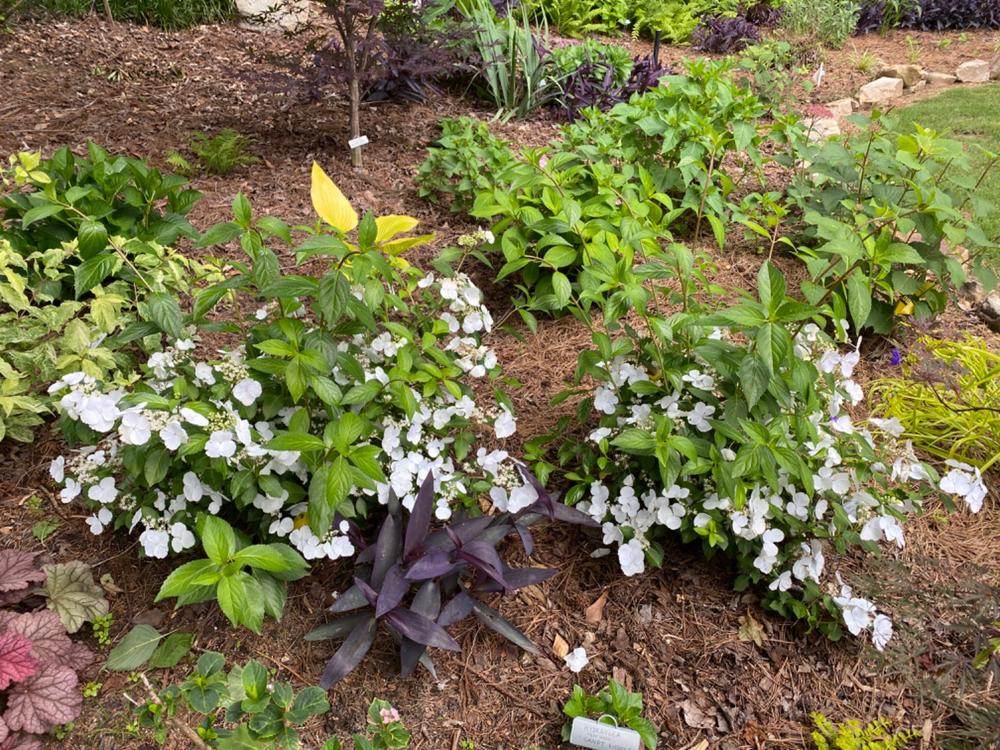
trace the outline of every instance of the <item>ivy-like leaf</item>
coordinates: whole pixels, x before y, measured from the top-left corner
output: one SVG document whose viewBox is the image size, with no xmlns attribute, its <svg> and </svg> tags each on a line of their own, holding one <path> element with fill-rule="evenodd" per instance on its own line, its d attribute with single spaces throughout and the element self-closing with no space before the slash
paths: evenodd
<svg viewBox="0 0 1000 750">
<path fill-rule="evenodd" d="M 48 598 L 48 607 L 56 612 L 69 633 L 76 633 L 84 623 L 107 614 L 109 607 L 102 590 L 94 581 L 90 566 L 80 561 L 71 561 L 67 563 L 47 565 L 42 568 L 47 578 L 43 591 Z"/>
<path fill-rule="evenodd" d="M 45 664 L 38 672 L 26 680 L 13 686 L 7 695 L 7 708 L 4 719 L 9 729 L 37 734 L 45 733 L 54 726 L 71 722 L 79 715 L 83 697 L 77 689 L 78 679 L 73 669 L 58 664 Z"/>
<path fill-rule="evenodd" d="M 32 643 L 29 639 L 15 632 L 0 633 L 0 690 L 6 690 L 11 683 L 21 682 L 36 673 L 39 665 L 31 652 Z"/>
</svg>

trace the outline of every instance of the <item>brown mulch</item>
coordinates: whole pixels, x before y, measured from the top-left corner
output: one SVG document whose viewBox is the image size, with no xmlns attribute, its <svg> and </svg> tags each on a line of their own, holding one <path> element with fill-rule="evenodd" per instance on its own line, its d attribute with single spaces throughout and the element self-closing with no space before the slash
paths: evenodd
<svg viewBox="0 0 1000 750">
<path fill-rule="evenodd" d="M 541 646 L 542 656 L 526 656 L 474 623 L 463 623 L 454 633 L 465 649 L 461 655 L 436 653 L 437 679 L 423 673 L 406 680 L 396 678 L 391 651 L 382 639 L 364 665 L 329 694 L 333 710 L 308 728 L 309 739 L 360 730 L 369 698 L 391 699 L 408 722 L 416 750 L 456 749 L 466 739 L 484 750 L 515 750 L 528 745 L 558 747 L 561 707 L 575 681 L 594 691 L 612 675 L 643 695 L 665 748 L 689 748 L 703 738 L 718 749 L 803 747 L 809 712 L 819 710 L 836 719 L 891 717 L 906 726 L 930 727 L 925 747 L 937 747 L 939 733 L 953 729 L 954 720 L 915 689 L 913 680 L 926 664 L 908 659 L 907 647 L 925 634 L 925 623 L 903 621 L 892 661 L 851 639 L 836 644 L 763 612 L 753 594 L 733 592 L 731 568 L 721 559 L 706 561 L 698 548 L 669 548 L 663 569 L 623 581 L 613 560 L 590 558 L 600 539 L 576 529 L 549 528 L 538 531 L 534 564 L 559 568 L 558 577 L 496 603 Z M 179 34 L 87 20 L 25 24 L 0 43 L 0 152 L 82 145 L 88 140 L 163 164 L 167 153 L 184 147 L 190 133 L 230 127 L 255 138 L 259 164 L 228 176 L 195 179 L 206 196 L 190 218 L 199 228 L 226 219 L 233 194 L 245 191 L 257 211 L 295 222 L 310 220 L 309 167 L 317 159 L 358 208 L 413 214 L 445 244 L 472 224 L 418 198 L 411 180 L 441 117 L 465 113 L 488 116 L 481 104 L 448 93 L 417 106 L 379 105 L 362 116 L 372 144 L 365 149 L 366 172 L 352 172 L 346 155 L 347 117 L 343 101 L 333 98 L 311 103 L 274 90 L 252 71 L 266 69 L 265 54 L 285 50 L 299 41 L 227 27 L 200 27 Z M 136 617 L 163 617 L 162 628 L 194 631 L 199 649 L 222 649 L 234 663 L 255 657 L 298 686 L 315 683 L 332 649 L 326 643 L 303 643 L 301 637 L 320 621 L 333 591 L 343 589 L 350 572 L 341 564 L 321 564 L 309 578 L 293 585 L 283 621 L 266 623 L 262 636 L 231 629 L 216 607 L 198 606 L 173 611 L 152 603 L 159 584 L 175 563 L 137 560 L 135 541 L 126 535 L 91 536 L 76 508 L 59 505 L 46 479 L 46 463 L 63 448 L 57 436 L 45 434 L 32 446 L 4 444 L 0 462 L 0 545 L 35 550 L 58 560 L 81 558 L 112 578 L 120 592 L 111 595 L 115 638 L 127 631 Z M 988 516 L 925 514 L 914 523 L 907 550 L 865 568 L 888 592 L 998 585 L 1000 537 L 995 495 Z M 545 433 L 571 406 L 551 407 L 549 399 L 569 384 L 579 351 L 589 345 L 589 334 L 570 319 L 543 323 L 538 336 L 498 334 L 492 338 L 507 374 L 524 384 L 512 392 L 523 437 Z M 62 746 L 69 748 L 153 748 L 150 738 L 129 736 L 125 693 L 140 700 L 142 691 L 125 676 L 91 669 L 83 677 L 104 683 Z M 851 40 L 847 50 L 829 54 L 826 100 L 850 94 L 860 84 L 847 69 L 852 44 L 868 46 L 889 61 L 906 61 L 905 34 Z M 759 256 L 738 247 L 714 254 L 720 284 L 752 290 Z M 551 650 L 556 635 L 587 648 L 592 664 L 575 679 Z M 497 128 L 505 137 L 537 145 L 553 134 L 553 122 L 539 118 Z M 985 54 L 994 36 L 983 31 L 949 47 L 950 64 Z M 58 530 L 41 544 L 32 537 L 31 525 L 55 514 L 63 520 Z M 944 65 L 934 36 L 913 34 L 929 64 Z M 933 631 L 933 644 L 942 658 L 960 647 L 950 632 Z M 760 646 L 739 636 L 749 617 L 761 624 L 766 638 Z M 606 594 L 607 602 L 600 622 L 587 624 L 583 610 Z M 882 367 L 884 351 L 865 351 L 872 376 Z M 688 50 L 667 47 L 668 60 L 679 60 Z M 937 596 L 935 606 L 945 613 L 950 600 Z M 31 496 L 43 499 L 41 510 L 32 510 Z M 177 737 L 167 747 L 185 747 Z"/>
</svg>

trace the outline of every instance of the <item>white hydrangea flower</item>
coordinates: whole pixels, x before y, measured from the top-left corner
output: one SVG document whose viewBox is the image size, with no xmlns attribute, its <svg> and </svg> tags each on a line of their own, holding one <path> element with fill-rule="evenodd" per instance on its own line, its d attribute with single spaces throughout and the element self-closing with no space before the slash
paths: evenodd
<svg viewBox="0 0 1000 750">
<path fill-rule="evenodd" d="M 503 408 L 501 413 L 494 423 L 495 434 L 498 439 L 504 439 L 513 435 L 516 433 L 516 421 L 512 413 L 505 408 Z"/>
<path fill-rule="evenodd" d="M 65 456 L 60 455 L 50 463 L 49 469 L 49 473 L 54 482 L 61 484 L 64 480 L 65 476 Z"/>
<path fill-rule="evenodd" d="M 564 657 L 565 665 L 574 673 L 579 673 L 590 663 L 586 651 L 583 647 L 578 647 Z"/>
<path fill-rule="evenodd" d="M 876 649 L 881 652 L 892 638 L 893 634 L 893 624 L 891 619 L 887 615 L 879 614 L 875 616 L 872 625 L 872 640 Z"/>
<path fill-rule="evenodd" d="M 129 409 L 122 414 L 118 430 L 119 437 L 123 443 L 127 445 L 140 446 L 145 445 L 150 439 L 152 432 L 150 421 L 139 409 Z"/>
<path fill-rule="evenodd" d="M 158 433 L 161 440 L 166 448 L 171 451 L 176 451 L 189 440 L 189 435 L 178 420 L 175 419 L 168 422 Z"/>
<path fill-rule="evenodd" d="M 600 385 L 595 391 L 594 398 L 594 407 L 605 414 L 614 414 L 619 401 L 618 397 L 614 390 Z"/>
<path fill-rule="evenodd" d="M 146 555 L 151 558 L 160 559 L 166 558 L 169 552 L 170 539 L 170 535 L 167 531 L 159 529 L 147 529 L 140 536 L 139 541 Z"/>
<path fill-rule="evenodd" d="M 235 399 L 245 406 L 253 405 L 262 394 L 262 387 L 259 382 L 251 378 L 244 378 L 235 385 L 232 392 Z"/>
<path fill-rule="evenodd" d="M 182 523 L 178 522 L 171 525 L 169 530 L 171 541 L 171 547 L 174 552 L 180 553 L 195 546 L 196 540 L 194 535 L 189 528 Z"/>
<path fill-rule="evenodd" d="M 86 522 L 90 530 L 93 535 L 99 535 L 103 532 L 105 527 L 110 524 L 113 518 L 111 511 L 106 507 L 101 507 L 96 514 L 87 518 Z"/>
<path fill-rule="evenodd" d="M 226 430 L 213 431 L 205 446 L 205 454 L 210 458 L 230 458 L 235 454 L 237 446 L 233 438 L 233 432 Z"/>
<path fill-rule="evenodd" d="M 90 487 L 87 494 L 88 498 L 94 501 L 105 505 L 113 502 L 117 498 L 118 492 L 116 485 L 115 477 L 105 477 L 98 483 Z"/>
<path fill-rule="evenodd" d="M 627 543 L 619 547 L 618 552 L 619 562 L 623 572 L 627 576 L 631 576 L 641 574 L 645 569 L 645 554 L 642 544 L 639 539 L 633 538 Z"/>
</svg>

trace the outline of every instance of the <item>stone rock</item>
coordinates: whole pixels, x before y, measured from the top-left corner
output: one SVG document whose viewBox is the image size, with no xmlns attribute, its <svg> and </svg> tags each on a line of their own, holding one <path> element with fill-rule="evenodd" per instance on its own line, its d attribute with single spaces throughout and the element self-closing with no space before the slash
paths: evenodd
<svg viewBox="0 0 1000 750">
<path fill-rule="evenodd" d="M 948 85 L 956 83 L 957 79 L 955 75 L 944 73 L 929 71 L 924 71 L 924 79 L 928 85 L 934 86 L 939 85 Z"/>
<path fill-rule="evenodd" d="M 978 83 L 989 82 L 991 73 L 990 63 L 984 60 L 974 60 L 961 63 L 956 70 L 956 76 L 959 81 L 965 83 Z"/>
<path fill-rule="evenodd" d="M 1000 80 L 1000 54 L 996 54 L 990 64 L 991 72 L 990 76 L 991 80 Z"/>
<path fill-rule="evenodd" d="M 904 83 L 902 79 L 893 77 L 880 77 L 861 87 L 859 92 L 858 99 L 861 104 L 880 104 L 903 95 Z"/>
<path fill-rule="evenodd" d="M 977 309 L 978 314 L 991 329 L 1000 333 L 1000 293 L 994 292 L 989 295 L 982 301 Z"/>
<path fill-rule="evenodd" d="M 918 65 L 910 64 L 902 64 L 896 65 L 883 66 L 880 70 L 877 77 L 886 77 L 902 79 L 906 88 L 910 88 L 923 78 L 921 69 Z"/>
<path fill-rule="evenodd" d="M 241 18 L 240 25 L 244 28 L 259 30 L 284 31 L 297 31 L 309 23 L 312 13 L 311 3 L 307 0 L 236 0 L 237 11 Z"/>
<path fill-rule="evenodd" d="M 855 99 L 849 97 L 829 102 L 823 106 L 830 110 L 835 118 L 842 118 L 846 117 L 854 112 L 858 104 Z"/>
<path fill-rule="evenodd" d="M 985 289 L 981 283 L 976 279 L 971 279 L 963 284 L 958 291 L 958 297 L 957 304 L 960 309 L 967 312 L 973 310 L 984 302 L 986 295 Z"/>
<path fill-rule="evenodd" d="M 913 85 L 910 89 L 911 93 L 915 92 L 927 86 L 927 81 L 923 80 L 920 80 Z"/>
<path fill-rule="evenodd" d="M 841 134 L 841 132 L 838 121 L 836 117 L 816 117 L 805 121 L 804 124 L 808 131 L 810 140 L 817 141 Z"/>
</svg>

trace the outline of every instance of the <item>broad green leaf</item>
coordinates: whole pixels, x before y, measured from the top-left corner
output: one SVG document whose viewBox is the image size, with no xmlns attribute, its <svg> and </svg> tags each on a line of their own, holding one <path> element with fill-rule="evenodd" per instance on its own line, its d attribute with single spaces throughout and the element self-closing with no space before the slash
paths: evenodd
<svg viewBox="0 0 1000 750">
<path fill-rule="evenodd" d="M 195 581 L 204 580 L 206 575 L 210 576 L 214 571 L 215 577 L 221 577 L 218 564 L 208 559 L 201 559 L 186 563 L 175 569 L 162 584 L 155 601 L 179 596 L 195 586 L 204 584 L 196 584 Z"/>
<path fill-rule="evenodd" d="M 167 292 L 155 292 L 147 296 L 144 305 L 144 309 L 147 317 L 172 339 L 180 338 L 183 316 L 177 298 Z"/>
<path fill-rule="evenodd" d="M 856 330 L 860 330 L 868 320 L 872 307 L 872 294 L 867 277 L 859 270 L 855 270 L 846 280 L 846 288 L 848 308 L 851 314 Z"/>
<path fill-rule="evenodd" d="M 89 258 L 74 269 L 74 285 L 75 295 L 78 299 L 86 293 L 104 281 L 118 266 L 121 259 L 114 253 L 106 253 Z"/>
<path fill-rule="evenodd" d="M 231 526 L 223 520 L 214 516 L 205 516 L 200 538 L 205 551 L 211 561 L 220 566 L 225 565 L 232 557 L 236 549 L 236 538 L 235 533 Z"/>
<path fill-rule="evenodd" d="M 143 624 L 134 627 L 111 651 L 105 664 L 106 669 L 117 671 L 132 671 L 140 668 L 149 660 L 156 650 L 162 636 L 151 626 Z"/>
<path fill-rule="evenodd" d="M 192 633 L 182 632 L 176 632 L 168 635 L 161 641 L 149 659 L 147 666 L 152 669 L 173 667 L 190 652 L 194 637 Z"/>
</svg>

